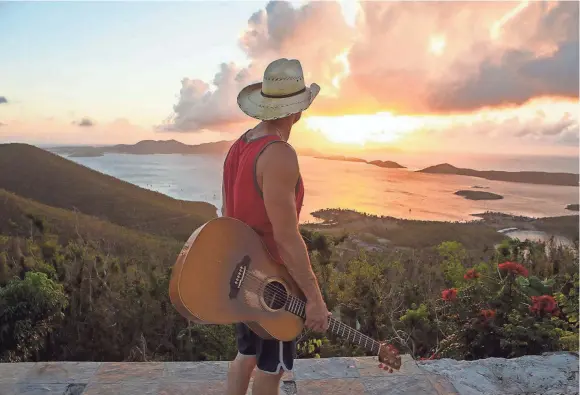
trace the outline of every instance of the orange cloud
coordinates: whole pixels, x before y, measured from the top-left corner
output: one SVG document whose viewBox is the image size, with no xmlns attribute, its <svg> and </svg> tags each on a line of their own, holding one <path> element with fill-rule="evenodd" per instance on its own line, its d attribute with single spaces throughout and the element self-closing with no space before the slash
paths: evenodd
<svg viewBox="0 0 580 395">
<path fill-rule="evenodd" d="M 240 130 L 251 122 L 236 106 L 236 95 L 243 86 L 261 79 L 264 66 L 278 57 L 297 58 L 303 63 L 307 83 L 316 82 L 322 86 L 321 94 L 307 115 L 371 114 L 388 111 L 395 114 L 468 113 L 479 109 L 521 105 L 539 97 L 578 98 L 578 2 L 360 2 L 360 11 L 353 26 L 346 24 L 339 2 L 312 2 L 296 8 L 289 3 L 276 1 L 249 17 L 247 30 L 239 37 L 239 43 L 251 62 L 245 69 L 228 63 L 222 65 L 211 86 L 199 80 L 184 79 L 178 103 L 174 107 L 175 115 L 163 125 L 166 130 L 190 132 L 209 130 Z"/>
</svg>

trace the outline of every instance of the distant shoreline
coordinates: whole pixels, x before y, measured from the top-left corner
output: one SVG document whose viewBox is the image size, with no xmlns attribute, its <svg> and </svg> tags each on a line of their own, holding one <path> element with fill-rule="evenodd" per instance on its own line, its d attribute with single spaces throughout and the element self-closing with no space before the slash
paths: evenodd
<svg viewBox="0 0 580 395">
<path fill-rule="evenodd" d="M 110 146 L 70 146 L 46 148 L 46 150 L 56 153 L 65 154 L 71 157 L 97 157 L 102 156 L 106 153 L 119 153 L 141 155 L 174 154 L 192 155 L 197 154 L 226 154 L 233 141 L 228 140 L 194 145 L 185 144 L 175 140 L 144 140 L 134 144 L 122 144 Z M 467 176 L 497 181 L 559 186 L 580 186 L 580 175 L 575 173 L 534 171 L 498 171 L 494 170 L 482 171 L 465 168 L 459 168 L 447 163 L 442 163 L 416 171 L 424 174 L 457 175 Z M 301 149 L 296 150 L 299 155 L 312 157 L 323 160 L 331 160 L 363 163 L 383 168 L 396 169 L 406 169 L 406 167 L 396 162 L 378 160 L 368 161 L 364 159 L 339 155 L 325 155 L 313 149 Z"/>
<path fill-rule="evenodd" d="M 406 169 L 406 167 L 399 164 L 399 163 L 392 161 L 384 161 L 378 160 L 368 161 L 364 159 L 354 157 L 350 157 L 335 155 L 333 156 L 315 156 L 316 159 L 326 160 L 330 160 L 348 162 L 362 163 L 384 168 L 399 169 Z"/>
<path fill-rule="evenodd" d="M 385 246 L 411 248 L 434 246 L 441 242 L 449 240 L 455 240 L 466 244 L 468 248 L 479 248 L 484 245 L 490 245 L 500 242 L 507 237 L 499 231 L 510 228 L 525 232 L 542 232 L 548 235 L 563 237 L 573 242 L 578 241 L 578 215 L 573 215 L 537 218 L 494 212 L 488 212 L 471 215 L 475 218 L 470 221 L 449 221 L 417 220 L 367 214 L 353 210 L 343 209 L 324 209 L 310 213 L 313 217 L 322 220 L 318 223 L 308 223 L 301 225 L 310 230 L 324 232 L 338 236 L 350 235 L 351 240 L 355 240 L 359 247 L 384 248 Z"/>
</svg>

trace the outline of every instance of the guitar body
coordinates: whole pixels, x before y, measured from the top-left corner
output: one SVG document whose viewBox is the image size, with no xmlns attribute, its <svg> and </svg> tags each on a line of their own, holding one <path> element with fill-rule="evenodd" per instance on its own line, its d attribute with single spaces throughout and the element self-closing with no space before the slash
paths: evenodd
<svg viewBox="0 0 580 395">
<path fill-rule="evenodd" d="M 193 322 L 207 324 L 231 324 L 244 321 L 256 334 L 263 338 L 273 338 L 284 341 L 295 339 L 303 329 L 303 319 L 286 310 L 284 306 L 289 295 L 303 299 L 302 293 L 284 266 L 274 261 L 256 232 L 244 223 L 232 218 L 222 217 L 211 220 L 196 230 L 187 241 L 177 259 L 171 275 L 169 294 L 171 302 L 181 315 Z"/>
</svg>

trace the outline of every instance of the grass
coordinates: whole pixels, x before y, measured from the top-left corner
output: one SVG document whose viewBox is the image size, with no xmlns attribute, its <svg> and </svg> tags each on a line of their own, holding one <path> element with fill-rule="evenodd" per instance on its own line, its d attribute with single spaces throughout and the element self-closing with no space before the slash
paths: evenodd
<svg viewBox="0 0 580 395">
<path fill-rule="evenodd" d="M 216 208 L 209 203 L 181 201 L 156 192 L 147 190 L 110 176 L 98 172 L 36 147 L 24 144 L 1 144 L 0 149 L 0 187 L 25 198 L 31 199 L 53 207 L 76 211 L 92 216 L 98 217 L 109 222 L 132 229 L 185 241 L 193 230 L 208 220 L 216 216 Z"/>
</svg>

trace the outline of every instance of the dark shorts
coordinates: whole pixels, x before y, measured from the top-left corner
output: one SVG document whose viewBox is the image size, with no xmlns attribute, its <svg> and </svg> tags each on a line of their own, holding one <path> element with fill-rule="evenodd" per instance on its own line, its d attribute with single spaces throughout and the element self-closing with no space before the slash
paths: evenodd
<svg viewBox="0 0 580 395">
<path fill-rule="evenodd" d="M 236 324 L 236 333 L 237 345 L 239 353 L 246 356 L 256 356 L 257 368 L 265 372 L 274 374 L 278 373 L 282 370 L 290 372 L 293 368 L 293 363 L 296 356 L 296 341 L 283 342 L 273 339 L 263 339 L 256 335 L 249 327 L 242 323 Z"/>
</svg>

